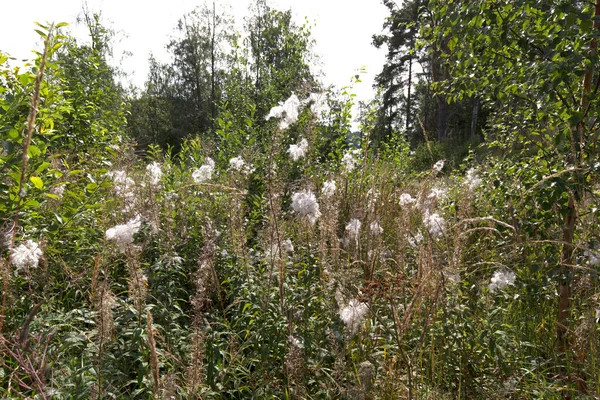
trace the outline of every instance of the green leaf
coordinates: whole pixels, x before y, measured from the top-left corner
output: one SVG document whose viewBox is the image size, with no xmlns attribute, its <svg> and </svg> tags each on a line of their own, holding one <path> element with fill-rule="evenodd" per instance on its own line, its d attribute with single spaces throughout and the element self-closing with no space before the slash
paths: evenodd
<svg viewBox="0 0 600 400">
<path fill-rule="evenodd" d="M 40 155 L 41 154 L 41 150 L 36 146 L 34 145 L 30 145 L 28 151 L 29 158 L 30 157 L 35 157 Z"/>
<path fill-rule="evenodd" d="M 40 205 L 41 204 L 37 201 L 33 199 L 29 199 L 24 205 L 24 206 L 29 207 L 39 207 Z"/>
<path fill-rule="evenodd" d="M 36 176 L 32 176 L 31 178 L 30 176 L 30 181 L 33 183 L 36 188 L 40 189 L 42 188 L 44 184 L 41 178 L 40 178 Z"/>
<path fill-rule="evenodd" d="M 35 171 L 36 174 L 38 174 L 47 169 L 51 164 L 52 163 L 47 162 L 43 162 Z"/>
</svg>

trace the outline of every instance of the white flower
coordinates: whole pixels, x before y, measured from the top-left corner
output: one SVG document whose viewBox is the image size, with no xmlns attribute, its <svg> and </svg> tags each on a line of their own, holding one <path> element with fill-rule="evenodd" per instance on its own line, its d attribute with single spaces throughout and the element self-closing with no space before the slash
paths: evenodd
<svg viewBox="0 0 600 400">
<path fill-rule="evenodd" d="M 413 247 L 418 247 L 418 246 L 423 240 L 423 236 L 421 232 L 418 232 L 416 235 L 407 237 L 408 243 Z"/>
<path fill-rule="evenodd" d="M 335 192 L 337 187 L 335 181 L 331 180 L 324 182 L 323 185 L 321 192 L 323 197 L 328 198 L 332 196 Z"/>
<path fill-rule="evenodd" d="M 148 177 L 149 181 L 151 185 L 156 186 L 160 184 L 162 176 L 162 172 L 161 167 L 159 163 L 155 161 L 148 165 L 147 165 L 146 169 L 146 173 Z"/>
<path fill-rule="evenodd" d="M 215 167 L 215 163 L 212 159 L 207 157 L 204 164 L 199 168 L 193 171 L 192 175 L 192 179 L 193 179 L 195 183 L 202 183 L 211 179 Z"/>
<path fill-rule="evenodd" d="M 362 303 L 355 299 L 352 299 L 347 306 L 343 308 L 340 312 L 340 317 L 351 335 L 356 334 L 359 330 L 362 324 L 362 322 L 368 310 L 368 307 L 366 303 Z"/>
<path fill-rule="evenodd" d="M 426 211 L 423 220 L 425 226 L 429 232 L 433 237 L 438 237 L 443 234 L 446 227 L 446 223 L 444 219 L 437 213 L 432 214 L 430 215 L 428 211 Z"/>
<path fill-rule="evenodd" d="M 347 232 L 349 237 L 352 239 L 358 240 L 359 235 L 361 226 L 361 221 L 355 218 L 354 218 L 350 220 L 350 221 L 346 226 L 345 228 Z"/>
<path fill-rule="evenodd" d="M 383 233 L 383 229 L 378 222 L 374 221 L 370 224 L 371 235 L 378 236 L 382 234 Z"/>
<path fill-rule="evenodd" d="M 494 292 L 497 289 L 502 289 L 509 285 L 514 285 L 515 278 L 516 278 L 515 274 L 511 271 L 507 270 L 499 270 L 501 271 L 496 271 L 491 279 L 491 283 L 488 285 L 490 292 Z"/>
<path fill-rule="evenodd" d="M 17 275 L 19 269 L 26 269 L 30 267 L 34 268 L 38 268 L 39 260 L 43 254 L 37 243 L 31 240 L 27 240 L 25 243 L 20 245 L 12 250 L 11 259 L 12 264 L 16 266 L 15 275 Z"/>
<path fill-rule="evenodd" d="M 272 108 L 266 118 L 268 120 L 273 117 L 278 118 L 282 118 L 279 124 L 280 129 L 284 130 L 288 128 L 292 124 L 298 120 L 300 101 L 296 95 L 292 94 L 284 103 Z"/>
<path fill-rule="evenodd" d="M 319 204 L 317 203 L 315 195 L 310 191 L 306 190 L 292 194 L 292 209 L 302 218 L 306 217 L 310 222 L 314 224 L 316 220 L 322 215 L 319 209 Z"/>
<path fill-rule="evenodd" d="M 464 184 L 467 185 L 470 191 L 474 191 L 481 183 L 482 179 L 477 176 L 476 171 L 472 168 L 467 171 L 464 181 Z"/>
<path fill-rule="evenodd" d="M 402 206 L 407 206 L 407 205 L 415 203 L 417 201 L 411 195 L 407 193 L 404 193 L 400 195 L 400 197 L 399 204 Z"/>
<path fill-rule="evenodd" d="M 434 164 L 433 168 L 436 172 L 440 172 L 443 168 L 444 167 L 445 159 L 444 161 L 443 159 L 438 161 Z"/>
<path fill-rule="evenodd" d="M 107 240 L 112 240 L 116 241 L 121 250 L 124 250 L 128 244 L 133 243 L 133 235 L 139 231 L 141 225 L 141 221 L 136 217 L 125 224 L 114 226 L 116 227 L 111 228 L 106 231 L 105 236 Z"/>
<path fill-rule="evenodd" d="M 295 144 L 290 145 L 290 146 L 287 152 L 289 153 L 293 160 L 294 161 L 296 161 L 301 158 L 305 157 L 306 153 L 308 149 L 308 142 L 307 140 L 303 138 L 300 142 L 299 146 Z"/>
<path fill-rule="evenodd" d="M 250 166 L 252 165 L 247 164 L 241 156 L 240 156 L 230 159 L 229 164 L 229 169 L 233 169 L 246 174 L 251 173 L 254 169 Z"/>
<path fill-rule="evenodd" d="M 359 155 L 361 151 L 360 149 L 354 149 L 356 150 L 351 150 L 346 152 L 343 157 L 341 161 L 342 164 L 344 168 L 344 171 L 348 173 L 352 172 L 355 168 L 358 162 L 358 161 L 355 157 Z"/>
</svg>

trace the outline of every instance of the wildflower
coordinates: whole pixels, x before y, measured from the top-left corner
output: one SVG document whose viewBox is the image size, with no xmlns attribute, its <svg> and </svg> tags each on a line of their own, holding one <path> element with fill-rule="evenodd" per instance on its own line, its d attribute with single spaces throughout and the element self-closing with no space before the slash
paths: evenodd
<svg viewBox="0 0 600 400">
<path fill-rule="evenodd" d="M 443 168 L 445 163 L 445 159 L 444 161 L 443 159 L 438 161 L 434 164 L 433 168 L 436 172 L 436 173 L 441 171 Z"/>
<path fill-rule="evenodd" d="M 359 330 L 362 324 L 362 322 L 368 310 L 368 307 L 366 303 L 362 303 L 355 299 L 352 299 L 347 306 L 343 308 L 340 312 L 340 317 L 351 335 L 356 334 Z"/>
<path fill-rule="evenodd" d="M 277 106 L 272 108 L 266 118 L 268 120 L 273 117 L 278 118 L 282 118 L 279 124 L 280 129 L 284 130 L 294 123 L 298 120 L 300 101 L 296 95 L 292 94 L 285 102 Z"/>
<path fill-rule="evenodd" d="M 383 233 L 383 229 L 378 222 L 374 221 L 370 224 L 371 235 L 378 236 L 382 234 Z"/>
<path fill-rule="evenodd" d="M 344 167 L 345 172 L 349 173 L 353 171 L 358 163 L 358 161 L 355 157 L 359 155 L 361 151 L 360 149 L 356 149 L 348 151 L 344 154 L 344 155 L 341 162 Z"/>
<path fill-rule="evenodd" d="M 411 195 L 407 193 L 404 193 L 400 195 L 400 197 L 399 204 L 402 206 L 407 206 L 407 205 L 415 203 L 417 201 Z"/>
<path fill-rule="evenodd" d="M 446 227 L 446 223 L 444 219 L 437 213 L 435 213 L 430 215 L 427 211 L 424 216 L 423 221 L 425 226 L 433 237 L 438 237 L 443 234 Z"/>
<path fill-rule="evenodd" d="M 317 220 L 321 215 L 319 208 L 319 204 L 317 203 L 315 195 L 311 191 L 305 190 L 306 191 L 297 192 L 292 195 L 292 209 L 302 218 L 306 217 L 312 225 Z"/>
<path fill-rule="evenodd" d="M 26 269 L 30 267 L 34 268 L 38 268 L 39 261 L 43 254 L 37 243 L 31 240 L 27 240 L 25 243 L 20 245 L 12 250 L 11 259 L 12 264 L 16 266 L 15 275 L 17 275 L 19 269 Z"/>
<path fill-rule="evenodd" d="M 301 158 L 305 157 L 306 153 L 308 149 L 308 144 L 307 140 L 303 138 L 300 142 L 299 146 L 295 144 L 290 145 L 290 146 L 287 152 L 289 153 L 293 160 L 294 161 L 296 161 Z"/>
<path fill-rule="evenodd" d="M 250 173 L 254 170 L 253 169 L 250 165 L 245 162 L 241 156 L 240 156 L 230 159 L 229 166 L 230 169 L 233 169 L 246 174 Z"/>
<path fill-rule="evenodd" d="M 328 198 L 332 196 L 335 192 L 337 187 L 335 181 L 331 180 L 324 182 L 321 192 L 323 197 Z"/>
<path fill-rule="evenodd" d="M 476 171 L 472 168 L 467 171 L 464 181 L 464 184 L 467 185 L 470 191 L 474 191 L 481 183 L 482 179 L 477 176 Z"/>
<path fill-rule="evenodd" d="M 193 179 L 195 183 L 202 183 L 211 179 L 215 167 L 215 163 L 211 158 L 207 157 L 204 164 L 199 168 L 193 171 L 192 175 L 192 179 Z"/>
<path fill-rule="evenodd" d="M 146 171 L 147 175 L 151 184 L 151 185 L 155 186 L 159 185 L 162 177 L 162 172 L 161 167 L 159 163 L 155 161 L 148 165 L 147 164 Z"/>
<path fill-rule="evenodd" d="M 423 236 L 421 232 L 418 232 L 416 235 L 407 237 L 408 242 L 411 246 L 412 247 L 418 247 L 418 246 L 423 240 Z"/>
<path fill-rule="evenodd" d="M 353 218 L 346 226 L 345 228 L 348 233 L 348 236 L 352 239 L 358 240 L 359 235 L 361 226 L 361 221 L 357 219 Z"/>
<path fill-rule="evenodd" d="M 116 227 L 111 228 L 106 231 L 105 236 L 107 240 L 112 240 L 116 241 L 121 250 L 124 250 L 126 246 L 134 241 L 133 235 L 139 231 L 141 225 L 141 221 L 136 217 L 125 224 L 114 226 Z"/>
<path fill-rule="evenodd" d="M 502 289 L 509 285 L 514 285 L 515 278 L 516 278 L 515 274 L 511 271 L 507 270 L 499 270 L 501 271 L 496 271 L 491 279 L 491 283 L 488 285 L 489 289 L 492 293 L 497 289 Z"/>
</svg>

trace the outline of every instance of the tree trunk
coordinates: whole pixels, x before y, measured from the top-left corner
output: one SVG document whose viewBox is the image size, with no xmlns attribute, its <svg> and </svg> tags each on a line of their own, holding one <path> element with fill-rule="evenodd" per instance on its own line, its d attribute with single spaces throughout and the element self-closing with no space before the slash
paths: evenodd
<svg viewBox="0 0 600 400">
<path fill-rule="evenodd" d="M 581 186 L 582 182 L 580 170 L 573 172 L 576 180 L 576 188 L 575 193 L 570 193 L 569 201 L 563 227 L 561 261 L 561 268 L 562 272 L 558 286 L 559 300 L 557 332 L 557 344 L 559 352 L 564 353 L 568 348 L 569 315 L 571 306 L 571 284 L 574 271 L 572 265 L 572 261 L 574 249 L 574 240 L 577 217 L 576 200 L 574 196 L 581 197 L 582 193 Z M 572 147 L 572 153 L 570 157 L 570 163 L 572 167 L 580 167 L 584 160 L 585 135 L 586 136 L 584 119 L 573 132 Z M 585 116 L 589 110 L 589 101 L 587 97 L 591 92 L 594 70 L 591 66 L 584 76 L 580 107 L 580 112 Z M 594 37 L 590 43 L 590 56 L 595 56 L 598 51 L 598 42 Z M 594 17 L 600 16 L 600 0 L 595 0 Z M 595 29 L 600 30 L 600 22 L 595 17 L 593 25 Z"/>
<path fill-rule="evenodd" d="M 406 113 L 406 131 L 408 132 L 410 126 L 411 118 L 411 97 L 412 75 L 412 57 L 410 57 L 408 61 L 409 61 L 408 76 L 408 80 L 407 84 L 408 88 L 407 98 Z"/>
<path fill-rule="evenodd" d="M 474 98 L 472 117 L 470 135 L 470 137 L 474 137 L 476 135 L 477 129 L 478 118 L 479 108 L 479 101 L 477 97 Z"/>
<path fill-rule="evenodd" d="M 437 126 L 438 134 L 438 141 L 442 141 L 446 140 L 447 136 L 447 124 L 448 104 L 444 96 L 438 95 L 436 98 L 438 106 L 438 128 Z"/>
<path fill-rule="evenodd" d="M 215 1 L 213 0 L 212 19 L 212 25 L 211 48 L 211 120 L 210 124 L 211 132 L 212 134 L 214 131 L 215 109 L 215 101 L 216 103 L 215 94 L 215 34 L 216 26 L 215 5 Z"/>
</svg>

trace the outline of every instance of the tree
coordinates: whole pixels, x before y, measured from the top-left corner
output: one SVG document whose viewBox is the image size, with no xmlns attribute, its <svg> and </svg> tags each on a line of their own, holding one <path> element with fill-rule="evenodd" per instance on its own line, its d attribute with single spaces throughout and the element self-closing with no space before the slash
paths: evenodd
<svg viewBox="0 0 600 400">
<path fill-rule="evenodd" d="M 250 77 L 254 82 L 255 90 L 253 96 L 256 103 L 257 117 L 261 119 L 266 116 L 275 101 L 285 100 L 294 91 L 302 90 L 309 91 L 316 85 L 309 66 L 311 40 L 309 28 L 305 25 L 299 27 L 292 20 L 291 10 L 284 11 L 274 10 L 267 5 L 265 0 L 258 0 L 251 7 L 251 15 L 246 21 L 246 29 L 248 34 L 249 62 Z"/>
<path fill-rule="evenodd" d="M 172 56 L 171 63 L 161 63 L 151 56 L 150 61 L 150 70 L 144 93 L 133 101 L 137 113 L 130 118 L 131 125 L 148 126 L 143 130 L 134 127 L 132 133 L 144 144 L 155 143 L 164 146 L 170 145 L 178 149 L 184 138 L 196 134 L 209 138 L 213 137 L 215 129 L 214 122 L 217 116 L 217 107 L 223 96 L 223 84 L 227 59 L 226 48 L 231 39 L 233 21 L 225 11 L 217 8 L 214 2 L 210 6 L 206 3 L 180 18 L 176 30 L 176 34 L 167 45 L 167 49 Z"/>
<path fill-rule="evenodd" d="M 375 78 L 375 84 L 382 89 L 382 99 L 376 131 L 379 131 L 380 140 L 384 140 L 392 135 L 393 131 L 399 129 L 403 120 L 404 128 L 407 133 L 413 124 L 413 103 L 411 98 L 413 86 L 413 64 L 421 59 L 422 55 L 417 52 L 416 46 L 419 30 L 420 10 L 423 0 L 414 0 L 403 3 L 402 9 L 398 7 L 393 0 L 384 0 L 384 4 L 390 11 L 390 15 L 384 23 L 384 28 L 390 33 L 382 35 L 373 35 L 373 45 L 378 48 L 386 45 L 388 49 L 387 59 L 382 70 Z"/>
<path fill-rule="evenodd" d="M 559 296 L 557 322 L 557 346 L 564 358 L 569 350 L 569 326 L 574 304 L 573 281 L 577 274 L 585 273 L 576 267 L 576 248 L 588 247 L 580 225 L 586 212 L 586 205 L 593 197 L 592 184 L 597 181 L 598 165 L 598 119 L 593 115 L 599 104 L 599 84 L 597 42 L 600 35 L 600 0 L 593 3 L 577 1 L 548 2 L 543 0 L 500 3 L 486 0 L 468 2 L 432 0 L 433 17 L 440 24 L 423 33 L 433 49 L 447 46 L 447 52 L 442 54 L 444 66 L 453 78 L 440 81 L 438 88 L 451 101 L 475 95 L 497 115 L 491 119 L 488 139 L 501 156 L 507 153 L 511 158 L 500 157 L 499 165 L 519 169 L 519 187 L 497 187 L 499 191 L 521 207 L 510 216 L 525 234 L 557 243 L 545 255 L 545 262 L 551 264 L 548 274 L 555 277 Z M 598 224 L 597 219 L 592 212 L 590 224 Z"/>
<path fill-rule="evenodd" d="M 56 53 L 56 62 L 61 68 L 63 76 L 69 79 L 61 78 L 59 82 L 55 82 L 66 100 L 71 106 L 73 110 L 56 126 L 56 130 L 62 133 L 61 143 L 71 147 L 74 152 L 85 151 L 93 147 L 110 141 L 118 135 L 124 133 L 126 120 L 124 102 L 124 91 L 116 79 L 116 70 L 110 66 L 107 59 L 111 51 L 110 44 L 112 32 L 102 25 L 100 15 L 84 11 L 83 20 L 89 31 L 89 44 L 80 44 L 73 37 L 66 40 L 63 47 Z"/>
<path fill-rule="evenodd" d="M 431 89 L 439 83 L 450 79 L 450 71 L 444 62 L 454 32 L 450 30 L 443 31 L 444 39 L 435 41 L 423 40 L 423 34 L 435 28 L 441 21 L 432 13 L 430 0 L 414 0 L 403 2 L 401 8 L 393 0 L 385 0 L 384 4 L 388 7 L 390 14 L 383 26 L 386 33 L 373 36 L 373 45 L 378 48 L 387 46 L 387 60 L 381 72 L 376 76 L 375 84 L 381 89 L 381 103 L 375 128 L 375 141 L 386 141 L 396 131 L 403 131 L 414 143 L 423 141 L 425 133 L 422 128 L 431 133 L 435 132 L 438 140 L 443 141 L 450 138 L 461 141 L 475 134 L 479 115 L 479 103 L 469 98 L 449 104 L 445 94 Z M 476 112 L 465 111 L 474 107 Z"/>
</svg>

